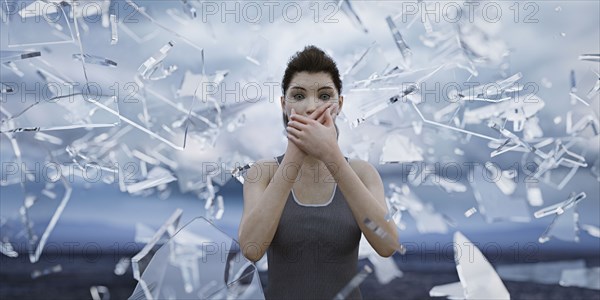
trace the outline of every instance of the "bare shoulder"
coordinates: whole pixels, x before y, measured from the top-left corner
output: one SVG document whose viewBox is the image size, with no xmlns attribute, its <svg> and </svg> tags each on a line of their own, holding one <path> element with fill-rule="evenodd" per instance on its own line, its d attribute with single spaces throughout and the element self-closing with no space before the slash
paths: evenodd
<svg viewBox="0 0 600 300">
<path fill-rule="evenodd" d="M 278 167 L 277 159 L 273 158 L 264 158 L 256 161 L 248 171 L 246 175 L 247 179 L 254 179 L 249 181 L 258 182 L 267 182 L 271 180 Z"/>
<path fill-rule="evenodd" d="M 377 178 L 380 177 L 380 176 L 377 170 L 372 164 L 367 161 L 359 159 L 349 159 L 348 161 L 350 165 L 354 171 L 359 177 L 363 182 L 367 179 Z"/>
</svg>

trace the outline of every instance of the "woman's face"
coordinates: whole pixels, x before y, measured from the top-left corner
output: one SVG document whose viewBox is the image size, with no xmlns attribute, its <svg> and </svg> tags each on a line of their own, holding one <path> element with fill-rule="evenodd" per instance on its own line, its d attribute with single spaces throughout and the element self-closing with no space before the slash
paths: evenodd
<svg viewBox="0 0 600 300">
<path fill-rule="evenodd" d="M 289 116 L 292 108 L 299 114 L 307 116 L 321 106 L 332 102 L 337 103 L 337 107 L 334 107 L 331 112 L 334 120 L 341 110 L 343 102 L 343 96 L 338 95 L 337 90 L 329 74 L 325 72 L 311 73 L 303 71 L 297 73 L 293 76 L 285 95 L 281 97 L 281 103 L 283 111 Z"/>
</svg>

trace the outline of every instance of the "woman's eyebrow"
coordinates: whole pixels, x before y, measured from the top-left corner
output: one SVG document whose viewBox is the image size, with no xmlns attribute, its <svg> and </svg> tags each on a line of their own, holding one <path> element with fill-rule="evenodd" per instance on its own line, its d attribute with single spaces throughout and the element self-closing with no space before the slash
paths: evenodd
<svg viewBox="0 0 600 300">
<path fill-rule="evenodd" d="M 328 86 L 324 86 L 320 88 L 316 91 L 319 91 L 323 89 L 335 90 L 333 89 L 335 88 Z M 289 88 L 292 89 L 298 89 L 306 91 L 306 89 L 300 86 L 293 86 Z"/>
</svg>

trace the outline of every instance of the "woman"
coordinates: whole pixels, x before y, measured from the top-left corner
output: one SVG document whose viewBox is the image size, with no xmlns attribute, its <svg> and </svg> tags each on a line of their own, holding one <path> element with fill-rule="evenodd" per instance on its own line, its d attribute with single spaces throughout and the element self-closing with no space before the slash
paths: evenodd
<svg viewBox="0 0 600 300">
<path fill-rule="evenodd" d="M 319 48 L 307 45 L 304 50 L 296 53 L 289 61 L 282 82 L 283 95 L 280 100 L 288 139 L 288 145 L 284 155 L 271 159 L 260 160 L 249 169 L 243 190 L 244 208 L 239 230 L 239 240 L 244 256 L 255 263 L 267 252 L 268 264 L 268 282 L 265 293 L 266 299 L 332 299 L 350 280 L 357 272 L 358 248 L 362 232 L 370 244 L 380 256 L 389 257 L 395 252 L 394 246 L 381 237 L 381 230 L 397 241 L 397 233 L 394 223 L 385 221 L 387 206 L 385 202 L 383 184 L 377 170 L 366 161 L 344 157 L 337 143 L 338 134 L 335 119 L 343 105 L 342 85 L 338 69 L 334 61 Z M 380 227 L 377 234 L 364 223 L 367 218 Z M 360 290 L 355 288 L 348 299 L 362 299 Z"/>
</svg>

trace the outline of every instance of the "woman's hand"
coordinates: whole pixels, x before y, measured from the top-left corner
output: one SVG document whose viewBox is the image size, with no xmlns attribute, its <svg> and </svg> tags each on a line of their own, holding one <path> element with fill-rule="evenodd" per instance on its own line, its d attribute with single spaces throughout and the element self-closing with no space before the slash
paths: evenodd
<svg viewBox="0 0 600 300">
<path fill-rule="evenodd" d="M 298 148 L 307 154 L 312 156 L 320 160 L 324 160 L 326 155 L 338 146 L 336 136 L 336 132 L 332 114 L 337 114 L 337 104 L 328 103 L 320 107 L 309 116 L 296 115 L 293 109 L 286 129 L 288 134 L 288 139 L 292 141 Z"/>
<path fill-rule="evenodd" d="M 302 150 L 293 142 L 291 142 L 289 131 L 286 130 L 289 142 L 288 143 L 287 148 L 285 153 L 289 155 L 294 157 L 299 156 L 300 160 L 303 160 L 307 153 Z M 328 107 L 333 104 L 330 103 L 323 105 L 308 116 L 313 120 L 317 120 L 322 123 L 324 122 L 324 113 Z M 296 113 L 292 107 L 292 114 Z"/>
</svg>

